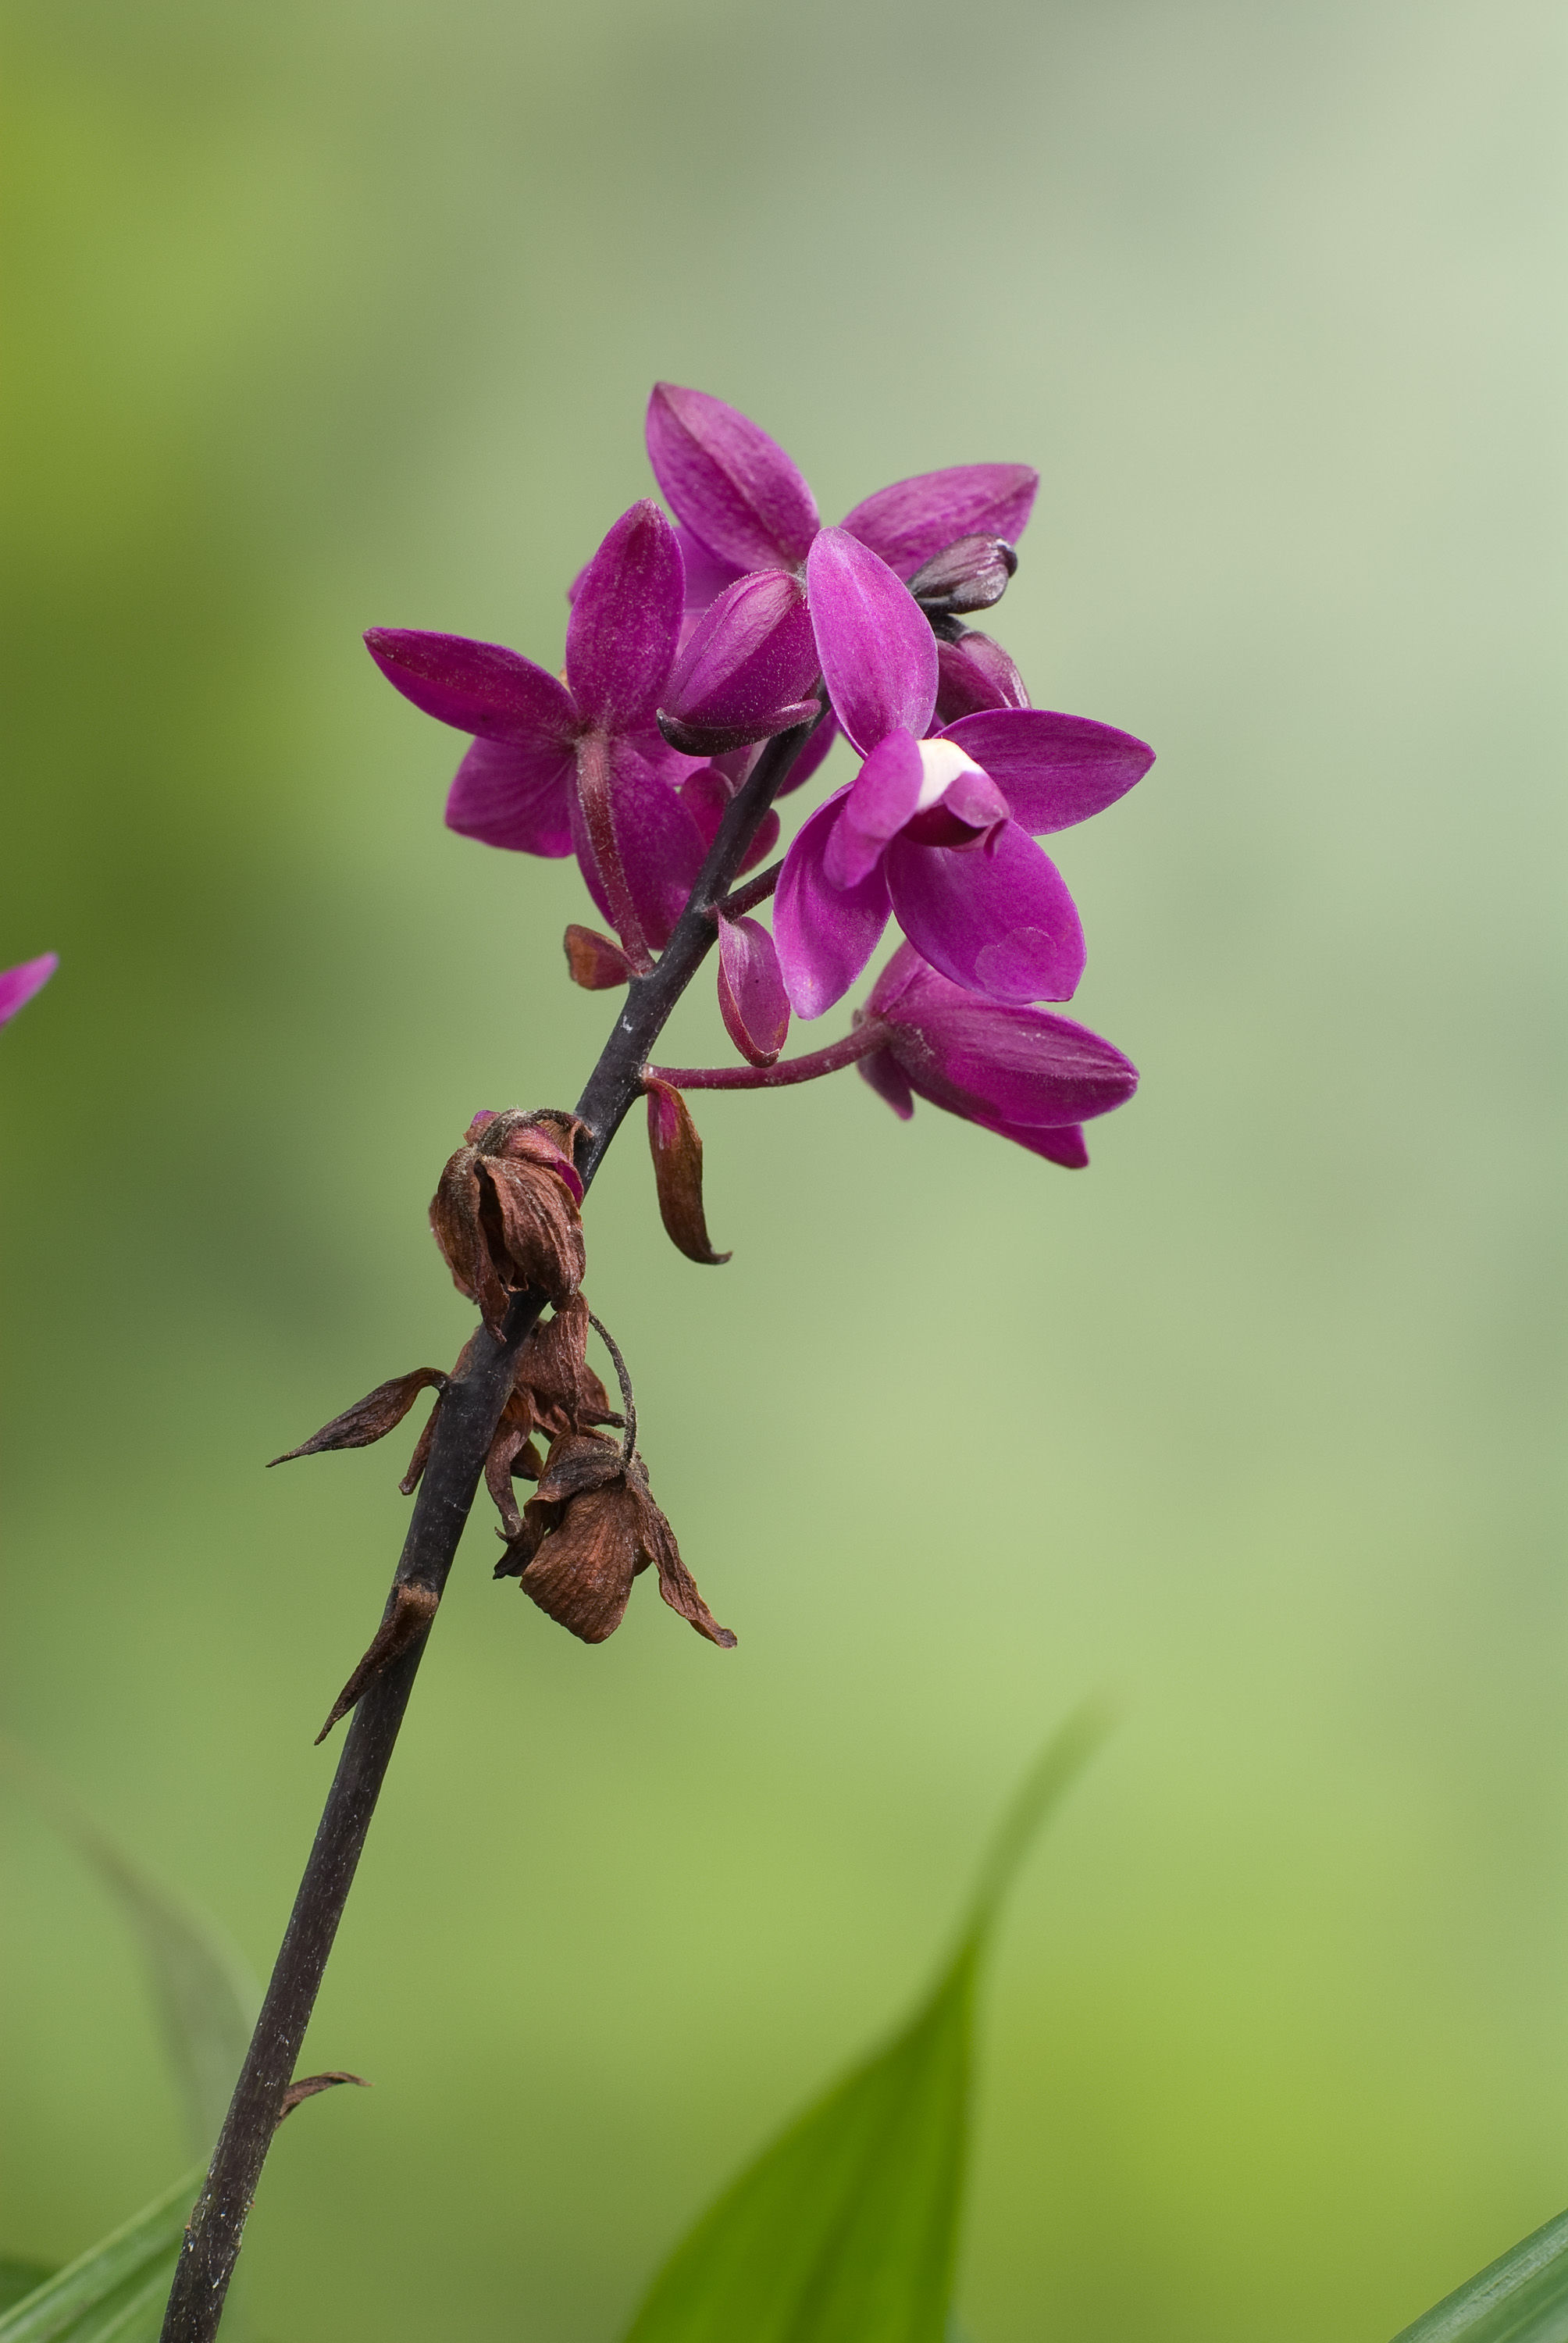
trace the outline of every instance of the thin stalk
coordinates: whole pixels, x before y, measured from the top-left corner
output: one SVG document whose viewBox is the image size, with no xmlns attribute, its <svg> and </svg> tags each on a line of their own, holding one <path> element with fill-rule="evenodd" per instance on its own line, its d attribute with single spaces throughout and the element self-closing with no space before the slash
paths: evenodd
<svg viewBox="0 0 1568 2343">
<path fill-rule="evenodd" d="M 624 1423 L 622 1454 L 624 1462 L 629 1466 L 636 1453 L 638 1424 L 633 1386 L 624 1357 L 617 1342 L 600 1319 L 591 1312 L 588 1314 L 589 1325 L 597 1332 L 610 1355 L 616 1371 L 622 1401 Z"/>
<path fill-rule="evenodd" d="M 433 1620 L 431 1616 L 367 1687 L 357 1705 L 245 2063 L 186 2236 L 161 2332 L 161 2343 L 208 2343 L 216 2336 L 246 2221 L 286 2097 Z M 711 908 L 725 896 L 769 805 L 812 728 L 805 725 L 771 740 L 729 805 L 678 923 L 658 963 L 634 981 L 576 1109 L 586 1126 L 576 1158 L 586 1189 L 628 1111 L 641 1094 L 641 1069 L 664 1024 L 718 935 Z M 478 1485 L 484 1461 L 511 1386 L 515 1355 L 544 1307 L 542 1297 L 522 1292 L 513 1299 L 499 1339 L 479 1329 L 467 1372 L 448 1383 L 438 1414 L 434 1440 L 383 1616 L 384 1624 L 417 1592 L 440 1598 Z"/>
<path fill-rule="evenodd" d="M 733 890 L 716 909 L 716 914 L 737 919 L 754 909 L 774 894 L 783 866 L 781 858 Z"/>
<path fill-rule="evenodd" d="M 888 1036 L 888 1026 L 869 1019 L 843 1038 L 815 1051 L 764 1067 L 745 1065 L 713 1068 L 671 1068 L 649 1063 L 641 1070 L 645 1078 L 660 1081 L 678 1089 L 750 1090 L 791 1086 L 840 1071 L 880 1048 Z"/>
</svg>

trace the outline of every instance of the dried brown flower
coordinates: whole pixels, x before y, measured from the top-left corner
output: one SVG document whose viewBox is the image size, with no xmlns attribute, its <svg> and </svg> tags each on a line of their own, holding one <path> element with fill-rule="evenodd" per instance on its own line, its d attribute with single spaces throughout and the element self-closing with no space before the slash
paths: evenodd
<svg viewBox="0 0 1568 2343">
<path fill-rule="evenodd" d="M 636 1574 L 653 1565 L 664 1601 L 713 1644 L 732 1649 L 738 1639 L 712 1618 L 683 1562 L 668 1522 L 652 1498 L 641 1457 L 626 1458 L 618 1444 L 589 1432 L 563 1433 L 553 1442 L 538 1489 L 524 1509 L 519 1533 L 497 1567 L 497 1576 L 514 1575 L 538 1605 L 586 1643 L 601 1643 L 619 1626 Z"/>
<path fill-rule="evenodd" d="M 512 1489 L 513 1477 L 538 1480 L 544 1463 L 530 1436 L 538 1430 L 550 1441 L 564 1433 L 621 1422 L 598 1375 L 587 1364 L 586 1347 L 589 1319 L 587 1300 L 578 1292 L 563 1304 L 548 1321 L 533 1328 L 518 1351 L 512 1386 L 487 1457 L 485 1477 L 509 1539 L 523 1526 Z M 422 1368 L 384 1383 L 297 1447 L 271 1461 L 276 1463 L 330 1449 L 366 1446 L 385 1436 L 404 1418 L 423 1389 L 434 1386 L 443 1393 L 449 1379 L 441 1370 Z M 405 1495 L 414 1493 L 427 1463 L 440 1407 L 439 1397 L 419 1438 L 400 1486 Z M 472 1349 L 472 1341 L 459 1355 L 451 1375 L 462 1377 Z"/>
<path fill-rule="evenodd" d="M 447 1161 L 429 1211 L 432 1228 L 458 1290 L 477 1302 L 486 1326 L 498 1335 L 514 1292 L 532 1287 L 558 1307 L 569 1300 L 584 1274 L 585 1258 L 579 1211 L 583 1190 L 571 1156 L 581 1122 L 569 1113 L 510 1110 L 476 1116 L 462 1147 Z"/>
</svg>

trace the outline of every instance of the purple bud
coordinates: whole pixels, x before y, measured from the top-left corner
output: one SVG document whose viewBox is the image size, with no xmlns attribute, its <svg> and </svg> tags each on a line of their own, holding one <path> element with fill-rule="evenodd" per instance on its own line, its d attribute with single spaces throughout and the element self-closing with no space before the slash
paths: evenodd
<svg viewBox="0 0 1568 2343">
<path fill-rule="evenodd" d="M 938 641 L 939 679 L 935 720 L 943 729 L 969 714 L 1007 708 L 1027 708 L 1030 702 L 1016 665 L 1000 644 L 980 631 L 965 630 L 957 640 Z"/>
<path fill-rule="evenodd" d="M 726 588 L 700 618 L 676 659 L 658 713 L 664 738 L 684 754 L 714 756 L 729 753 L 808 720 L 816 713 L 815 688 L 819 660 L 804 587 L 782 569 L 749 573 Z"/>
<path fill-rule="evenodd" d="M 766 929 L 750 918 L 730 919 L 721 915 L 719 921 L 719 1001 L 725 1026 L 740 1054 L 755 1066 L 766 1067 L 776 1062 L 787 1040 L 790 1012 L 773 940 Z"/>
<path fill-rule="evenodd" d="M 961 615 L 990 608 L 1000 600 L 1018 566 L 1018 557 L 1011 545 L 1002 538 L 974 533 L 961 538 L 928 561 L 909 580 L 910 590 L 931 619 Z"/>
</svg>

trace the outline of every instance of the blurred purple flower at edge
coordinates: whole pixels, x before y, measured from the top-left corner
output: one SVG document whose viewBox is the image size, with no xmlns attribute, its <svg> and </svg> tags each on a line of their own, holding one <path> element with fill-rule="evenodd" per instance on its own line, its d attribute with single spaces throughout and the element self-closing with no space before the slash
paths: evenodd
<svg viewBox="0 0 1568 2343">
<path fill-rule="evenodd" d="M 6 1023 L 39 991 L 58 969 L 58 955 L 51 952 L 0 971 L 0 1025 Z"/>
</svg>

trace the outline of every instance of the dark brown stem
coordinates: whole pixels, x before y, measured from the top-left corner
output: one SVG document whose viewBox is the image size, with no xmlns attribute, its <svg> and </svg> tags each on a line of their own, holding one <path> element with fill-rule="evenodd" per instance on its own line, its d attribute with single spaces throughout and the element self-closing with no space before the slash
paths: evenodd
<svg viewBox="0 0 1568 2343">
<path fill-rule="evenodd" d="M 295 2071 L 300 2048 L 433 1621 L 433 1612 L 359 1698 L 235 2094 L 185 2238 L 162 2329 L 161 2343 L 212 2343 L 252 2200 Z M 804 725 L 770 741 L 729 808 L 679 921 L 657 965 L 634 981 L 576 1110 L 587 1127 L 578 1143 L 578 1167 L 587 1188 L 626 1113 L 641 1094 L 641 1067 L 680 995 L 717 937 L 710 908 L 725 896 L 771 801 L 812 728 Z M 515 1355 L 544 1306 L 541 1298 L 525 1292 L 514 1298 L 499 1340 L 481 1328 L 473 1340 L 465 1373 L 448 1383 L 438 1413 L 433 1444 L 382 1619 L 385 1625 L 406 1603 L 408 1588 L 441 1595 L 477 1491 L 486 1455 L 511 1387 Z"/>
<path fill-rule="evenodd" d="M 716 1068 L 672 1068 L 649 1064 L 642 1070 L 645 1077 L 668 1083 L 677 1089 L 750 1090 L 791 1086 L 840 1071 L 882 1047 L 890 1028 L 875 1021 L 867 1021 L 840 1040 L 810 1053 L 760 1068 L 748 1065 Z"/>
</svg>

